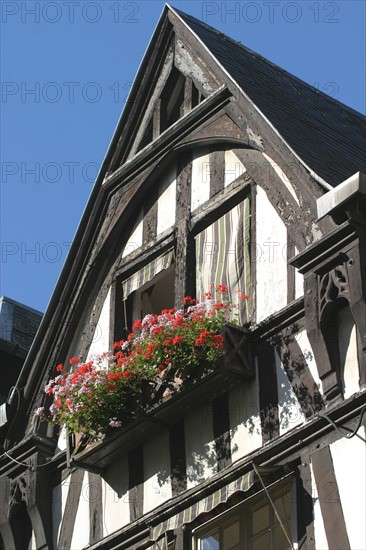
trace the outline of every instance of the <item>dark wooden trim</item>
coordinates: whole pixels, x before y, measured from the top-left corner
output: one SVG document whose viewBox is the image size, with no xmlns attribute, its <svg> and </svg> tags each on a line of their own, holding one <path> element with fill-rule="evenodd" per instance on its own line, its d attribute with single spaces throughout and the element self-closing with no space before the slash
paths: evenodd
<svg viewBox="0 0 366 550">
<path fill-rule="evenodd" d="M 226 392 L 213 400 L 212 406 L 213 418 L 213 429 L 217 462 L 217 470 L 221 471 L 232 463 L 231 448 L 230 423 L 229 412 L 229 400 L 228 393 Z"/>
<path fill-rule="evenodd" d="M 196 235 L 197 234 L 226 213 L 238 204 L 250 194 L 250 184 L 252 183 L 252 179 L 245 174 L 242 176 L 240 176 L 235 183 L 228 188 L 223 190 L 205 204 L 196 209 L 191 218 L 191 223 L 192 229 Z"/>
<path fill-rule="evenodd" d="M 183 111 L 184 115 L 185 115 L 192 110 L 193 104 L 192 96 L 193 84 L 193 80 L 189 77 L 185 77 L 184 94 Z"/>
<path fill-rule="evenodd" d="M 192 169 L 192 150 L 188 150 L 181 154 L 177 161 L 177 176 L 176 199 L 176 221 L 186 218 L 190 219 L 191 197 Z"/>
<path fill-rule="evenodd" d="M 158 206 L 157 202 L 158 198 L 158 191 L 157 187 L 150 189 L 150 191 L 146 198 L 144 205 L 143 230 L 143 246 L 144 246 L 155 238 L 157 234 L 157 220 Z"/>
<path fill-rule="evenodd" d="M 171 483 L 172 497 L 177 496 L 187 489 L 186 457 L 185 434 L 184 419 L 169 427 L 169 434 L 170 459 L 171 469 Z"/>
<path fill-rule="evenodd" d="M 122 165 L 107 177 L 102 187 L 106 190 L 112 186 L 115 190 L 119 185 L 123 186 L 144 169 L 147 165 L 151 165 L 156 159 L 164 157 L 166 153 L 182 142 L 184 138 L 202 125 L 202 123 L 222 109 L 230 100 L 231 94 L 226 86 L 222 86 L 185 116 L 180 119 L 165 131 L 148 147 L 139 153 L 129 162 Z"/>
<path fill-rule="evenodd" d="M 161 127 L 160 121 L 161 123 L 161 100 L 160 97 L 157 101 L 153 111 L 153 140 L 157 139 L 161 132 L 160 125 Z"/>
<path fill-rule="evenodd" d="M 103 504 L 102 481 L 102 477 L 98 474 L 88 472 L 89 480 L 88 491 L 90 524 L 89 529 L 89 540 L 90 544 L 94 544 L 103 538 L 103 524 L 104 520 L 103 515 Z"/>
<path fill-rule="evenodd" d="M 307 246 L 309 238 L 309 227 L 311 220 L 308 213 L 305 214 L 304 209 L 301 209 L 293 196 L 271 165 L 269 161 L 264 157 L 262 153 L 253 149 L 234 149 L 234 151 L 247 170 L 246 174 L 252 178 L 265 192 L 269 201 L 277 212 L 281 210 L 281 218 L 284 224 L 291 233 L 292 240 L 298 249 L 302 250 Z M 312 207 L 315 211 L 315 199 L 313 198 L 313 203 Z"/>
<path fill-rule="evenodd" d="M 177 170 L 178 174 L 177 179 L 176 208 L 176 224 L 175 229 L 176 251 L 175 284 L 175 306 L 180 309 L 183 305 L 183 298 L 187 295 L 194 295 L 195 289 L 195 250 L 194 241 L 191 230 L 190 219 L 191 195 L 192 165 L 192 151 L 184 152 L 178 162 Z"/>
<path fill-rule="evenodd" d="M 116 316 L 116 298 L 118 297 L 117 286 L 117 282 L 115 278 L 111 285 L 110 303 L 109 314 L 109 350 L 115 341 L 115 337 L 116 327 L 115 325 L 117 321 Z"/>
<path fill-rule="evenodd" d="M 143 492 L 144 476 L 143 453 L 143 446 L 141 445 L 135 449 L 128 453 L 129 483 L 129 497 L 130 517 L 130 521 L 134 521 L 143 515 Z"/>
<path fill-rule="evenodd" d="M 295 254 L 295 245 L 293 240 L 291 236 L 291 232 L 287 229 L 287 248 L 286 246 L 287 254 L 287 304 L 295 300 L 295 267 L 290 264 L 289 261 Z"/>
<path fill-rule="evenodd" d="M 118 277 L 114 283 L 114 300 L 113 307 L 114 305 L 113 315 L 114 319 L 113 326 L 113 331 L 112 338 L 113 342 L 120 341 L 121 339 L 126 337 L 124 327 L 125 329 L 126 323 L 124 318 L 123 297 L 122 278 Z"/>
<path fill-rule="evenodd" d="M 71 548 L 72 539 L 74 530 L 77 511 L 81 494 L 85 470 L 79 469 L 75 469 L 71 475 L 65 510 L 63 514 L 58 543 L 57 547 L 61 549 Z"/>
<path fill-rule="evenodd" d="M 298 548 L 302 550 L 316 550 L 315 543 L 314 517 L 312 491 L 312 481 L 309 456 L 301 457 L 301 462 L 295 471 L 296 479 L 296 497 L 297 529 L 297 536 Z"/>
<path fill-rule="evenodd" d="M 273 438 L 279 435 L 279 420 L 278 397 L 276 366 L 275 351 L 273 346 L 264 341 L 257 348 L 258 375 L 259 383 L 259 402 L 263 444 L 265 444 Z"/>
<path fill-rule="evenodd" d="M 187 525 L 182 525 L 174 530 L 175 540 L 175 546 L 172 547 L 176 550 L 191 550 L 192 546 L 192 540 L 191 531 Z"/>
<path fill-rule="evenodd" d="M 303 414 L 307 418 L 311 417 L 324 407 L 323 399 L 316 384 L 300 347 L 294 336 L 291 328 L 283 330 L 280 337 L 272 340 L 277 340 L 276 345 L 279 355 L 292 388 L 297 398 Z"/>
<path fill-rule="evenodd" d="M 278 334 L 283 330 L 289 327 L 292 327 L 293 332 L 297 332 L 304 328 L 305 324 L 304 315 L 305 317 L 304 306 L 304 298 L 301 297 L 284 308 L 263 321 L 255 325 L 254 326 L 251 332 L 252 338 L 254 340 L 268 339 Z"/>
<path fill-rule="evenodd" d="M 225 171 L 225 151 L 215 149 L 210 151 L 209 158 L 210 187 L 210 198 L 214 196 L 218 193 L 224 189 Z"/>
<path fill-rule="evenodd" d="M 311 455 L 311 459 L 318 495 L 320 507 L 322 514 L 329 549 L 335 549 L 350 550 L 350 546 L 342 506 L 339 495 L 337 482 L 330 450 L 328 446 L 318 451 Z"/>
<path fill-rule="evenodd" d="M 256 244 L 257 240 L 257 218 L 256 214 L 257 202 L 257 184 L 253 181 L 250 191 L 250 207 L 251 211 L 250 230 L 250 262 L 251 282 L 251 286 L 249 290 L 250 296 L 250 300 L 249 302 L 250 306 L 249 319 L 254 324 L 256 323 L 257 315 L 257 306 L 256 291 L 257 277 L 256 279 L 257 271 L 257 248 Z"/>
<path fill-rule="evenodd" d="M 154 241 L 149 243 L 144 247 L 130 254 L 128 259 L 121 268 L 117 269 L 116 276 L 120 277 L 124 280 L 145 265 L 174 246 L 174 235 L 172 230 L 169 230 L 168 234 L 163 234 L 162 236 L 158 236 Z"/>
</svg>

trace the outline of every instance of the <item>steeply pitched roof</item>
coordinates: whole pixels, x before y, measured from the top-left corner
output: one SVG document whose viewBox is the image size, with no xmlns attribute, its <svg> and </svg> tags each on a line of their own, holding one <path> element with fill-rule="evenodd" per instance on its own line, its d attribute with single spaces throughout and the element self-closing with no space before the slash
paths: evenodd
<svg viewBox="0 0 366 550">
<path fill-rule="evenodd" d="M 357 171 L 366 172 L 366 117 L 360 113 L 321 92 L 244 46 L 202 22 L 174 8 L 175 11 L 202 41 L 223 67 L 277 130 L 289 145 L 305 163 L 308 167 L 332 186 L 336 186 Z"/>
</svg>

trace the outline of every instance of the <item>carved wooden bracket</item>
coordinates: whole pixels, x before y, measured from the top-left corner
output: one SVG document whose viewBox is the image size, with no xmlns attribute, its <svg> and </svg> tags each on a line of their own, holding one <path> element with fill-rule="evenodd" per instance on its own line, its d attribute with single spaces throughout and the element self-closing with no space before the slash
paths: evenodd
<svg viewBox="0 0 366 550">
<path fill-rule="evenodd" d="M 360 365 L 360 383 L 365 383 L 366 329 L 366 255 L 365 239 L 359 225 L 352 224 L 348 220 L 335 230 L 315 243 L 291 261 L 304 275 L 305 305 L 305 316 L 307 332 L 316 360 L 319 376 L 322 381 L 324 394 L 328 400 L 342 396 L 343 389 L 338 337 L 337 311 L 348 305 L 353 316 L 363 351 L 363 358 Z"/>
</svg>

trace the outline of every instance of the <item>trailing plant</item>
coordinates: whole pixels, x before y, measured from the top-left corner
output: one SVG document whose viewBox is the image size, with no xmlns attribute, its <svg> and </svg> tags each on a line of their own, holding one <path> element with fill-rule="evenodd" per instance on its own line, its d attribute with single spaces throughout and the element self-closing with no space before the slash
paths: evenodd
<svg viewBox="0 0 366 550">
<path fill-rule="evenodd" d="M 36 411 L 39 417 L 59 425 L 66 424 L 71 432 L 82 433 L 95 437 L 126 424 L 137 418 L 147 406 L 143 399 L 144 390 L 147 381 L 153 381 L 158 386 L 166 388 L 166 397 L 171 391 L 172 386 L 176 392 L 188 380 L 193 380 L 218 366 L 224 351 L 223 325 L 231 318 L 233 313 L 239 306 L 227 300 L 228 290 L 226 285 L 219 285 L 216 289 L 212 288 L 203 301 L 197 303 L 194 299 L 188 296 L 184 298 L 184 310 L 165 309 L 159 314 L 148 314 L 141 320 L 136 320 L 127 339 L 114 343 L 113 350 L 97 356 L 84 364 L 77 356 L 70 359 L 68 369 L 62 363 L 56 367 L 57 375 L 45 386 L 45 393 L 52 398 L 52 405 L 46 410 L 43 406 Z M 248 299 L 246 295 L 239 293 L 238 300 Z M 219 299 L 214 300 L 214 294 L 218 295 Z"/>
</svg>

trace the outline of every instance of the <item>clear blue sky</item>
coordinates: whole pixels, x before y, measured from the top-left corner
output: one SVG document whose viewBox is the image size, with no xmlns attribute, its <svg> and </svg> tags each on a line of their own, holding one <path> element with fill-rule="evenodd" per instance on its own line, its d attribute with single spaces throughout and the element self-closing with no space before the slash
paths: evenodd
<svg viewBox="0 0 366 550">
<path fill-rule="evenodd" d="M 163 1 L 73 0 L 7 1 L 1 0 L 1 72 L 2 86 L 1 109 L 1 282 L 0 293 L 40 310 L 45 310 L 92 187 L 99 166 L 104 157 L 138 66 L 164 6 Z M 207 22 L 311 84 L 357 110 L 365 112 L 365 0 L 309 1 L 278 1 L 208 2 L 177 0 L 171 4 Z"/>
</svg>

